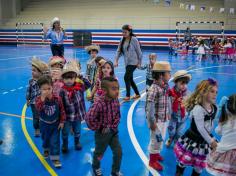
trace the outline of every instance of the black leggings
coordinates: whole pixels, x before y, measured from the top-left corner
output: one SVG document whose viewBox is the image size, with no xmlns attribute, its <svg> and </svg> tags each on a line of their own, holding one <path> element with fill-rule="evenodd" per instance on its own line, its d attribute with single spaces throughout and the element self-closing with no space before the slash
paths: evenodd
<svg viewBox="0 0 236 176">
<path fill-rule="evenodd" d="M 59 45 L 55 44 L 51 44 L 51 49 L 53 56 L 58 56 L 63 57 L 64 55 L 64 45 L 62 44 L 57 44 Z"/>
<path fill-rule="evenodd" d="M 129 97 L 130 97 L 130 87 L 131 85 L 136 95 L 140 95 L 137 87 L 133 79 L 133 73 L 137 67 L 138 66 L 133 65 L 130 65 L 126 66 L 126 71 L 124 77 L 124 79 L 126 87 L 126 96 Z"/>
</svg>

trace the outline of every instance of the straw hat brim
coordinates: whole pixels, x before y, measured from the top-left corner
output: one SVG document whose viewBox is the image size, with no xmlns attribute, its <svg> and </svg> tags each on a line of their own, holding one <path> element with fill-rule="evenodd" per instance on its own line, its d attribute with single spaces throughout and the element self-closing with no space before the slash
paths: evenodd
<svg viewBox="0 0 236 176">
<path fill-rule="evenodd" d="M 55 64 L 59 64 L 64 65 L 65 61 L 63 58 L 57 57 L 58 58 L 54 58 L 49 61 L 49 66 L 51 66 Z"/>
<path fill-rule="evenodd" d="M 192 77 L 191 74 L 186 73 L 187 74 L 180 75 L 175 77 L 174 76 L 172 80 L 174 83 L 177 79 L 184 78 L 188 78 L 190 81 Z"/>
<path fill-rule="evenodd" d="M 49 71 L 48 65 L 44 62 L 38 59 L 33 58 L 31 62 L 32 66 L 36 67 L 39 71 L 40 69 L 40 72 L 44 72 L 42 73 L 47 72 Z"/>
<path fill-rule="evenodd" d="M 100 51 L 100 47 L 97 45 L 91 45 L 87 47 L 84 49 L 88 52 L 90 52 L 92 50 L 97 50 L 99 52 Z"/>
</svg>

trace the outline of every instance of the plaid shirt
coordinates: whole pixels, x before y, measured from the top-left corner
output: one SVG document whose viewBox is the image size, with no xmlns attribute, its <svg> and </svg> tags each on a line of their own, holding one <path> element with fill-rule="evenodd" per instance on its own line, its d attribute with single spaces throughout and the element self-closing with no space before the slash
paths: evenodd
<svg viewBox="0 0 236 176">
<path fill-rule="evenodd" d="M 30 78 L 29 83 L 26 93 L 26 99 L 27 101 L 30 100 L 30 104 L 35 104 L 35 101 L 36 97 L 40 95 L 40 90 L 36 80 L 32 79 L 31 80 Z"/>
<path fill-rule="evenodd" d="M 101 130 L 105 128 L 108 128 L 113 130 L 117 130 L 120 120 L 120 105 L 118 99 L 108 100 L 106 100 L 104 96 L 100 97 L 99 97 L 90 108 L 86 115 L 85 119 L 88 126 L 91 130 Z"/>
<path fill-rule="evenodd" d="M 157 121 L 165 122 L 167 120 L 167 116 L 170 115 L 170 111 L 169 106 L 170 108 L 170 103 L 168 95 L 168 91 L 169 87 L 168 84 L 162 85 L 158 84 L 155 80 L 152 85 L 149 89 L 147 95 L 146 108 L 147 106 L 147 104 L 151 102 L 155 103 L 155 117 Z"/>
<path fill-rule="evenodd" d="M 62 98 L 63 104 L 65 108 L 66 116 L 66 120 L 69 121 L 75 121 L 80 120 L 81 122 L 84 118 L 86 113 L 86 110 L 84 96 L 84 92 L 90 87 L 90 83 L 84 77 L 83 80 L 83 85 L 81 90 L 79 91 L 74 91 L 72 96 L 69 100 L 68 91 L 62 88 L 60 92 L 60 97 Z"/>
<path fill-rule="evenodd" d="M 94 58 L 92 59 L 91 57 L 87 63 L 86 76 L 92 84 L 94 84 L 94 80 L 96 75 L 96 72 L 97 68 L 95 63 L 92 62 L 94 62 Z"/>
<path fill-rule="evenodd" d="M 153 80 L 152 73 L 151 63 L 150 65 L 149 63 L 145 65 L 140 68 L 141 70 L 145 70 L 146 69 L 147 70 L 146 75 L 146 79 L 151 80 Z"/>
<path fill-rule="evenodd" d="M 61 99 L 59 96 L 53 95 L 51 99 L 47 99 L 44 101 L 42 101 L 40 96 L 39 95 L 36 99 L 36 109 L 39 111 L 40 115 L 40 120 L 46 123 L 47 123 L 51 124 L 57 122 L 59 119 L 60 123 L 64 123 L 65 121 L 66 116 L 63 104 Z M 47 115 L 44 115 L 45 114 Z"/>
</svg>

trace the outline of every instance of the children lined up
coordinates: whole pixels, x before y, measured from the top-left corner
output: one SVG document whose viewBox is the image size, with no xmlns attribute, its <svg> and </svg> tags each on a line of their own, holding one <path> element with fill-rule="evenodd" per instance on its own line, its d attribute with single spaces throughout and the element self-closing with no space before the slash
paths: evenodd
<svg viewBox="0 0 236 176">
<path fill-rule="evenodd" d="M 97 55 L 100 47 L 92 46 L 86 50 L 92 56 L 87 64 L 86 78 L 80 75 L 80 68 L 78 64 L 74 59 L 66 63 L 64 58 L 56 57 L 51 58 L 48 65 L 44 62 L 37 58 L 32 58 L 32 78 L 29 82 L 29 87 L 27 91 L 27 104 L 31 106 L 35 131 L 35 137 L 41 135 L 43 143 L 44 155 L 45 158 L 49 156 L 55 167 L 61 167 L 60 157 L 60 135 L 62 139 L 62 153 L 68 153 L 69 149 L 68 141 L 70 130 L 73 130 L 74 140 L 74 146 L 75 150 L 81 150 L 82 148 L 80 141 L 81 133 L 81 121 L 85 120 L 89 128 L 95 132 L 95 149 L 93 157 L 92 167 L 94 175 L 99 176 L 103 174 L 100 165 L 102 158 L 109 145 L 113 153 L 113 162 L 111 174 L 113 176 L 121 175 L 120 171 L 122 156 L 122 149 L 119 141 L 118 132 L 118 126 L 120 122 L 119 85 L 118 80 L 115 76 L 113 63 Z M 150 156 L 149 161 L 149 166 L 159 171 L 163 170 L 163 166 L 160 164 L 164 159 L 161 155 L 162 146 L 166 135 L 165 132 L 167 128 L 169 136 L 165 146 L 170 147 L 174 142 L 174 152 L 178 161 L 176 171 L 177 176 L 183 175 L 186 166 L 193 167 L 192 176 L 200 175 L 203 169 L 207 167 L 208 172 L 216 174 L 229 174 L 236 173 L 236 162 L 230 156 L 235 158 L 235 143 L 229 142 L 232 138 L 235 132 L 234 117 L 236 113 L 235 106 L 236 99 L 235 96 L 230 96 L 223 105 L 218 130 L 223 136 L 220 143 L 215 140 L 211 134 L 213 127 L 213 122 L 216 116 L 217 108 L 215 104 L 218 87 L 217 82 L 212 79 L 204 80 L 199 83 L 192 95 L 188 97 L 187 85 L 190 81 L 192 76 L 185 70 L 179 70 L 173 76 L 174 86 L 170 89 L 168 83 L 171 76 L 171 67 L 169 62 L 160 61 L 156 61 L 157 57 L 155 53 L 149 54 L 149 63 L 139 68 L 147 70 L 146 79 L 147 91 L 146 106 L 145 108 L 148 126 L 150 130 L 150 140 L 148 148 Z M 85 107 L 84 92 L 92 87 L 92 92 L 88 99 L 94 101 L 87 113 Z M 184 134 L 182 133 L 188 113 L 191 120 L 190 127 Z M 212 42 L 212 46 L 218 47 L 216 43 Z M 200 46 L 204 47 L 204 42 L 200 42 Z M 223 167 L 223 163 L 227 163 L 227 168 Z M 216 59 L 218 57 L 215 51 Z M 168 127 L 166 122 L 169 122 Z"/>
</svg>

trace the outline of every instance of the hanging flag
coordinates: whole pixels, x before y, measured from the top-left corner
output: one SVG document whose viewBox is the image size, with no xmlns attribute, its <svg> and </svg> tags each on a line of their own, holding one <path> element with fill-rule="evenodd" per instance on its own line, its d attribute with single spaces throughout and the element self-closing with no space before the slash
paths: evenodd
<svg viewBox="0 0 236 176">
<path fill-rule="evenodd" d="M 195 10 L 195 5 L 190 5 L 190 10 L 193 11 Z"/>
<path fill-rule="evenodd" d="M 190 4 L 187 4 L 185 8 L 186 10 L 190 10 Z"/>
<path fill-rule="evenodd" d="M 222 13 L 224 13 L 225 9 L 226 8 L 220 8 L 219 12 Z"/>
<path fill-rule="evenodd" d="M 234 14 L 235 13 L 235 9 L 234 8 L 230 8 L 230 14 Z"/>
<path fill-rule="evenodd" d="M 184 7 L 184 3 L 180 3 L 180 8 L 183 9 Z"/>
<path fill-rule="evenodd" d="M 168 8 L 171 4 L 171 0 L 165 0 L 165 6 L 168 6 Z"/>
<path fill-rule="evenodd" d="M 200 9 L 200 11 L 205 11 L 206 7 L 205 6 L 201 6 Z"/>
<path fill-rule="evenodd" d="M 213 12 L 214 10 L 213 6 L 212 8 L 211 6 L 209 9 L 210 12 Z"/>
</svg>

